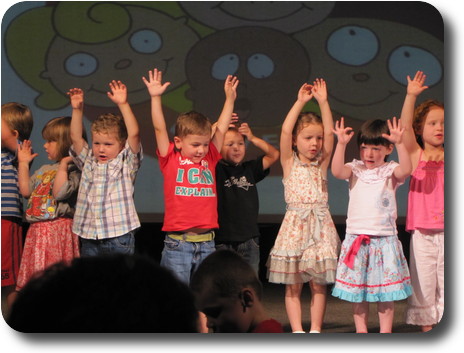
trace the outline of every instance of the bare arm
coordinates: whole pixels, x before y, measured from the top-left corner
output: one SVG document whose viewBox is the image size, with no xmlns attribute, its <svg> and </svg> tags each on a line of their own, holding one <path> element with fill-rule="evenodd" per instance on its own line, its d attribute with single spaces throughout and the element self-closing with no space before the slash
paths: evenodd
<svg viewBox="0 0 464 353">
<path fill-rule="evenodd" d="M 32 154 L 32 148 L 30 140 L 24 140 L 22 145 L 18 144 L 18 184 L 20 193 L 23 197 L 27 198 L 31 195 L 31 191 L 29 186 L 30 174 L 30 164 L 34 158 L 39 155 L 36 153 Z"/>
<path fill-rule="evenodd" d="M 246 136 L 249 141 L 255 146 L 264 152 L 265 156 L 263 158 L 263 169 L 265 170 L 269 168 L 272 164 L 276 162 L 279 157 L 279 151 L 273 146 L 267 142 L 253 135 L 253 134 L 247 123 L 242 123 L 238 130 L 242 135 Z"/>
<path fill-rule="evenodd" d="M 72 110 L 72 116 L 70 128 L 70 134 L 73 148 L 77 155 L 80 154 L 85 144 L 85 141 L 83 137 L 83 114 L 84 94 L 82 89 L 78 88 L 73 88 L 68 91 L 67 94 L 70 98 Z"/>
<path fill-rule="evenodd" d="M 224 87 L 225 95 L 225 100 L 223 108 L 217 122 L 215 132 L 212 138 L 212 142 L 219 151 L 221 150 L 223 143 L 224 138 L 229 126 L 232 117 L 234 106 L 235 100 L 237 96 L 237 92 L 236 92 L 239 81 L 236 76 L 228 75 L 225 81 Z"/>
<path fill-rule="evenodd" d="M 335 128 L 333 131 L 337 136 L 337 143 L 334 154 L 332 160 L 331 169 L 333 176 L 339 179 L 345 180 L 350 178 L 352 173 L 352 169 L 345 165 L 345 157 L 346 147 L 349 142 L 354 135 L 354 131 L 349 127 L 345 128 L 344 123 L 344 118 L 342 117 L 340 122 L 336 121 Z"/>
<path fill-rule="evenodd" d="M 72 157 L 68 156 L 63 158 L 62 158 L 59 164 L 57 172 L 54 180 L 52 192 L 54 198 L 57 198 L 58 193 L 68 180 L 68 166 L 71 161 L 72 163 Z"/>
<path fill-rule="evenodd" d="M 148 80 L 144 76 L 142 79 L 148 90 L 151 97 L 151 107 L 152 121 L 154 128 L 156 141 L 158 150 L 161 156 L 166 156 L 168 152 L 170 142 L 163 111 L 161 97 L 162 95 L 170 84 L 169 82 L 162 83 L 162 72 L 155 69 L 148 72 Z"/>
<path fill-rule="evenodd" d="M 107 93 L 108 97 L 117 105 L 120 110 L 124 120 L 128 135 L 127 141 L 133 153 L 138 153 L 141 147 L 140 142 L 140 138 L 139 127 L 135 116 L 128 102 L 127 97 L 127 88 L 121 81 L 117 81 L 113 80 L 109 84 L 111 91 Z"/>
<path fill-rule="evenodd" d="M 381 135 L 392 143 L 394 143 L 397 150 L 399 161 L 399 166 L 396 167 L 393 173 L 398 182 L 403 182 L 411 174 L 412 170 L 412 165 L 410 155 L 403 141 L 403 135 L 405 130 L 402 126 L 401 120 L 397 121 L 395 117 L 391 121 L 389 120 L 387 121 L 390 132 L 390 135 L 385 134 Z"/>
</svg>

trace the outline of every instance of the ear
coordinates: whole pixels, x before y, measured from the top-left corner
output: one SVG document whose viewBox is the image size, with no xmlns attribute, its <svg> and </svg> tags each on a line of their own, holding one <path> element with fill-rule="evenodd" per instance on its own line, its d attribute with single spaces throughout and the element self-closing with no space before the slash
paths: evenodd
<svg viewBox="0 0 464 353">
<path fill-rule="evenodd" d="M 19 134 L 18 130 L 12 130 L 12 133 L 15 137 L 17 140 L 19 138 Z"/>
<path fill-rule="evenodd" d="M 181 145 L 182 139 L 180 137 L 176 136 L 174 136 L 174 142 L 176 149 L 180 150 L 181 149 Z"/>
<path fill-rule="evenodd" d="M 253 290 L 249 288 L 243 288 L 240 293 L 240 298 L 243 309 L 244 313 L 245 312 L 247 307 L 251 307 L 254 305 L 255 299 L 255 294 Z"/>
<path fill-rule="evenodd" d="M 385 154 L 389 155 L 393 152 L 394 146 L 393 144 L 389 144 L 389 146 L 387 148 L 387 153 Z"/>
</svg>

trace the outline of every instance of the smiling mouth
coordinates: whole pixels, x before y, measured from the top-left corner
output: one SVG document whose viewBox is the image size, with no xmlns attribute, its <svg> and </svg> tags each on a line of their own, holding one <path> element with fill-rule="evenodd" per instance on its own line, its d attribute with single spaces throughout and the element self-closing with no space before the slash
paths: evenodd
<svg viewBox="0 0 464 353">
<path fill-rule="evenodd" d="M 352 106 L 357 107 L 365 107 L 379 104 L 384 102 L 391 98 L 393 96 L 399 93 L 397 92 L 389 91 L 388 95 L 385 97 L 379 100 L 366 103 L 358 103 L 348 102 L 341 99 L 337 97 L 329 92 L 328 95 L 335 100 L 341 103 Z"/>
<path fill-rule="evenodd" d="M 313 11 L 313 9 L 307 6 L 303 6 L 303 5 L 296 9 L 292 12 L 278 17 L 270 18 L 261 20 L 253 18 L 247 18 L 240 16 L 239 17 L 236 13 L 232 13 L 226 10 L 222 7 L 223 1 L 220 2 L 220 3 L 215 6 L 212 7 L 212 9 L 218 9 L 225 14 L 233 18 L 246 21 L 261 22 L 275 21 L 277 20 L 284 19 L 293 15 L 305 8 L 310 9 L 308 10 Z"/>
</svg>

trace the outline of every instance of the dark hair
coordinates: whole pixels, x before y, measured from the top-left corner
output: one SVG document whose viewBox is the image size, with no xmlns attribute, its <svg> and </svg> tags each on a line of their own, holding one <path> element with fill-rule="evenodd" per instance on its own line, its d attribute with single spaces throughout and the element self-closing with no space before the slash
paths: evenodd
<svg viewBox="0 0 464 353">
<path fill-rule="evenodd" d="M 149 258 L 135 255 L 112 255 L 109 256 L 75 258 L 70 266 L 61 263 L 51 266 L 40 276 L 30 280 L 20 292 L 12 307 L 11 314 L 7 322 L 13 329 L 23 332 L 137 332 L 163 333 L 198 332 L 197 325 L 198 313 L 194 305 L 193 296 L 188 287 L 174 276 L 169 270 L 161 267 Z"/>
<path fill-rule="evenodd" d="M 389 130 L 388 126 L 387 121 L 379 119 L 369 120 L 363 123 L 360 128 L 357 135 L 357 144 L 359 149 L 362 144 L 371 145 L 376 145 L 374 146 L 382 145 L 386 147 L 389 147 L 393 144 L 382 136 L 382 134 L 389 134 Z M 384 161 L 387 161 L 388 155 L 384 157 Z"/>
</svg>

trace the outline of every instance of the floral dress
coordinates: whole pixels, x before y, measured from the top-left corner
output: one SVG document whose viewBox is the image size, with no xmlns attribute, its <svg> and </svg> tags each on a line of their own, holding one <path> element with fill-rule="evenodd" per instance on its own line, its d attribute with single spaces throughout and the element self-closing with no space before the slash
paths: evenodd
<svg viewBox="0 0 464 353">
<path fill-rule="evenodd" d="M 289 176 L 283 180 L 287 210 L 273 248 L 271 250 L 267 265 L 269 281 L 273 283 L 295 284 L 308 282 L 312 280 L 320 284 L 334 283 L 340 244 L 340 240 L 329 211 L 328 203 L 327 180 L 324 180 L 319 162 L 314 162 L 309 164 L 303 163 L 294 154 L 294 162 Z"/>
</svg>

